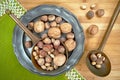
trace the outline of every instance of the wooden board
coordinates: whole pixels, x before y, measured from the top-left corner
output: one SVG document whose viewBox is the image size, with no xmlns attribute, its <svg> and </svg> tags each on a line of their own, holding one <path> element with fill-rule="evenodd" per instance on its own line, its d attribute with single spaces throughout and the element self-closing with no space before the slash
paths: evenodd
<svg viewBox="0 0 120 80">
<path fill-rule="evenodd" d="M 112 66 L 112 70 L 110 74 L 108 76 L 104 77 L 100 77 L 96 76 L 90 72 L 86 65 L 86 56 L 89 50 L 96 49 L 99 45 L 105 32 L 112 15 L 115 7 L 118 1 L 119 0 L 18 0 L 22 5 L 23 6 L 28 10 L 32 8 L 41 4 L 52 4 L 65 7 L 67 9 L 73 13 L 78 19 L 82 26 L 83 27 L 86 39 L 85 40 L 85 50 L 83 55 L 78 64 L 75 66 L 80 73 L 88 80 L 120 80 L 120 14 L 115 23 L 113 29 L 111 33 L 104 49 L 104 51 L 110 59 Z M 94 9 L 94 12 L 98 9 L 102 8 L 105 9 L 105 15 L 101 18 L 100 18 L 95 15 L 94 19 L 88 20 L 85 15 L 88 10 L 90 10 L 90 5 L 95 3 L 97 6 L 95 11 Z M 86 30 L 91 24 L 95 24 L 99 26 L 99 31 L 96 35 L 92 37 L 88 37 L 87 33 L 86 35 Z M 88 7 L 87 8 L 86 10 L 82 10 L 81 11 L 80 6 L 84 4 Z"/>
</svg>

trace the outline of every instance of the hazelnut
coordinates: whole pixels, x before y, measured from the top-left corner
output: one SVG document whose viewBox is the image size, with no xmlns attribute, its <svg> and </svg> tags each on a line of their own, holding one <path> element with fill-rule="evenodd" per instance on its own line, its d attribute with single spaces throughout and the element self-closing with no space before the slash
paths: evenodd
<svg viewBox="0 0 120 80">
<path fill-rule="evenodd" d="M 38 60 L 40 58 L 37 56 L 35 56 L 35 60 Z"/>
<path fill-rule="evenodd" d="M 43 57 L 47 56 L 47 52 L 43 51 L 45 50 L 40 50 L 39 52 L 42 57 Z"/>
<path fill-rule="evenodd" d="M 102 64 L 103 62 L 101 58 L 98 58 L 96 61 L 97 64 Z"/>
<path fill-rule="evenodd" d="M 49 15 L 48 18 L 49 21 L 51 21 L 55 20 L 55 15 Z"/>
<path fill-rule="evenodd" d="M 54 58 L 55 57 L 54 54 L 49 54 L 51 58 Z"/>
<path fill-rule="evenodd" d="M 52 62 L 52 58 L 50 56 L 46 56 L 45 59 L 45 61 L 49 63 Z"/>
<path fill-rule="evenodd" d="M 40 50 L 39 49 L 38 46 L 35 46 L 34 49 L 36 51 Z"/>
<path fill-rule="evenodd" d="M 39 48 L 43 48 L 43 44 L 44 45 L 42 41 L 39 41 L 37 44 L 37 45 Z"/>
<path fill-rule="evenodd" d="M 59 46 L 60 44 L 60 39 L 59 41 L 58 39 L 54 41 L 53 45 L 55 46 Z"/>
<path fill-rule="evenodd" d="M 68 32 L 66 36 L 69 40 L 69 38 L 73 39 L 74 37 L 74 33 L 70 32 L 69 34 Z"/>
<path fill-rule="evenodd" d="M 61 37 L 61 33 L 60 29 L 56 27 L 53 27 L 49 29 L 48 32 L 48 36 L 56 39 L 56 38 L 60 38 Z"/>
<path fill-rule="evenodd" d="M 50 28 L 50 24 L 51 23 L 47 22 L 45 24 L 45 29 L 49 29 Z"/>
<path fill-rule="evenodd" d="M 51 39 L 47 37 L 43 40 L 44 43 L 49 44 L 51 43 Z"/>
<path fill-rule="evenodd" d="M 103 16 L 105 12 L 104 9 L 98 9 L 96 12 L 96 13 L 98 17 L 102 17 Z"/>
<path fill-rule="evenodd" d="M 44 70 L 47 68 L 45 67 L 47 66 L 43 65 L 40 67 Z"/>
<path fill-rule="evenodd" d="M 96 8 L 96 4 L 92 4 L 90 7 L 91 9 L 95 9 Z"/>
<path fill-rule="evenodd" d="M 83 10 L 84 10 L 88 7 L 86 5 L 82 5 L 79 7 Z"/>
<path fill-rule="evenodd" d="M 95 62 L 97 60 L 97 56 L 95 54 L 91 54 L 90 57 L 91 61 Z"/>
<path fill-rule="evenodd" d="M 58 24 L 54 21 L 50 23 L 51 28 L 52 27 L 56 27 L 57 25 Z"/>
<path fill-rule="evenodd" d="M 66 56 L 63 54 L 58 54 L 58 56 L 57 54 L 53 60 L 54 64 L 58 66 L 62 66 L 65 62 L 66 60 Z"/>
<path fill-rule="evenodd" d="M 58 23 L 62 22 L 62 18 L 60 17 L 56 17 L 55 21 L 57 22 L 55 23 Z"/>
<path fill-rule="evenodd" d="M 65 48 L 64 47 L 60 45 L 59 47 L 58 45 L 58 50 L 60 53 L 64 53 L 65 52 Z"/>
<path fill-rule="evenodd" d="M 48 70 L 52 71 L 54 68 L 50 66 L 51 67 L 47 67 L 47 71 Z"/>
<path fill-rule="evenodd" d="M 97 25 L 90 25 L 87 30 L 87 31 L 90 35 L 94 35 L 98 33 L 98 29 L 99 30 Z"/>
<path fill-rule="evenodd" d="M 75 49 L 76 45 L 76 41 L 73 40 L 73 39 L 69 39 L 65 41 L 65 44 L 68 50 L 69 51 L 73 51 L 71 50 Z"/>
<path fill-rule="evenodd" d="M 44 22 L 40 21 L 36 21 L 34 24 L 34 31 L 37 33 L 43 32 L 44 30 Z"/>
<path fill-rule="evenodd" d="M 45 63 L 45 67 L 46 65 L 47 67 L 51 65 L 50 63 Z"/>
<path fill-rule="evenodd" d="M 91 11 L 88 11 L 86 15 L 88 19 L 92 19 L 94 16 L 94 12 L 90 10 Z"/>
<path fill-rule="evenodd" d="M 42 34 L 41 38 L 43 39 L 47 37 L 47 34 L 45 33 L 43 34 Z"/>
<path fill-rule="evenodd" d="M 45 44 L 43 47 L 43 50 L 47 52 L 51 51 L 53 48 L 53 46 L 49 44 Z"/>
<path fill-rule="evenodd" d="M 40 66 L 42 66 L 45 62 L 46 61 L 42 58 L 39 58 L 37 61 Z"/>
<path fill-rule="evenodd" d="M 66 38 L 62 37 L 60 39 L 61 42 L 65 42 L 66 40 Z"/>
<path fill-rule="evenodd" d="M 32 31 L 34 27 L 33 24 L 35 23 L 31 22 L 28 24 L 28 29 Z"/>
<path fill-rule="evenodd" d="M 96 67 L 96 68 L 100 69 L 102 66 L 99 64 L 95 65 Z"/>
<path fill-rule="evenodd" d="M 96 62 L 92 62 L 92 65 L 96 65 Z"/>
<path fill-rule="evenodd" d="M 105 61 L 105 57 L 103 56 L 102 55 L 102 60 Z"/>
<path fill-rule="evenodd" d="M 58 50 L 54 50 L 53 54 L 55 55 L 55 56 L 59 54 Z"/>
<path fill-rule="evenodd" d="M 41 20 L 45 22 L 48 20 L 48 19 L 47 15 L 44 15 L 40 17 Z"/>
<path fill-rule="evenodd" d="M 37 56 L 37 55 L 36 51 L 33 51 L 33 56 Z"/>
<path fill-rule="evenodd" d="M 25 47 L 28 48 L 32 47 L 32 41 L 26 41 L 25 43 Z"/>
<path fill-rule="evenodd" d="M 72 31 L 72 25 L 69 23 L 62 23 L 60 26 L 60 28 L 63 34 L 64 33 L 68 33 Z"/>
<path fill-rule="evenodd" d="M 99 52 L 97 55 L 98 58 L 101 58 L 102 56 L 101 52 L 100 54 Z"/>
</svg>

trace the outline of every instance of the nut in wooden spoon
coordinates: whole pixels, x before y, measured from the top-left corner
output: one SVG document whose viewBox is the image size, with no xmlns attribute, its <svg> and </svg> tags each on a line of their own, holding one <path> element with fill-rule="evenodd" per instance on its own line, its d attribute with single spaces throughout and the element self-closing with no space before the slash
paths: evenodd
<svg viewBox="0 0 120 80">
<path fill-rule="evenodd" d="M 89 52 L 86 59 L 87 65 L 91 72 L 96 75 L 99 76 L 103 77 L 108 75 L 110 73 L 111 69 L 111 64 L 109 58 L 104 54 L 106 53 L 102 52 L 103 48 L 104 47 L 106 42 L 113 27 L 115 21 L 120 11 L 120 0 L 119 0 L 114 12 L 110 22 L 108 26 L 107 30 L 99 47 L 97 50 L 93 50 Z"/>
<path fill-rule="evenodd" d="M 56 49 L 54 49 L 52 44 L 47 44 L 43 45 L 42 41 L 43 43 L 42 39 L 41 39 L 37 37 L 27 29 L 21 21 L 19 21 L 15 15 L 10 12 L 12 11 L 6 10 L 6 12 L 19 26 L 31 39 L 33 43 L 34 46 L 33 47 L 31 54 L 31 58 L 32 62 L 37 69 L 39 70 L 47 73 L 48 71 L 52 71 L 57 69 L 58 68 L 62 66 L 67 62 L 68 58 L 68 51 L 64 43 L 60 42 L 60 46 L 61 50 L 60 49 L 61 53 L 60 54 L 55 56 L 52 54 L 50 53 L 54 53 L 54 50 Z"/>
</svg>

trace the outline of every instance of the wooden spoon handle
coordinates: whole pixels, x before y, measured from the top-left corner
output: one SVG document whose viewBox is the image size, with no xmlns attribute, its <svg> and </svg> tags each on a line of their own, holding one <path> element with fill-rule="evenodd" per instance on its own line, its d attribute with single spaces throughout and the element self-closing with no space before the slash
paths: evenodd
<svg viewBox="0 0 120 80">
<path fill-rule="evenodd" d="M 8 14 L 19 26 L 31 39 L 33 43 L 34 44 L 40 40 L 39 38 L 34 35 L 31 31 L 29 31 L 25 25 L 13 14 L 12 14 L 10 10 L 6 10 L 6 14 Z"/>
<path fill-rule="evenodd" d="M 117 5 L 115 9 L 112 17 L 109 24 L 105 34 L 101 43 L 98 49 L 100 51 L 102 51 L 109 36 L 115 22 L 120 11 L 120 0 L 119 0 Z"/>
</svg>

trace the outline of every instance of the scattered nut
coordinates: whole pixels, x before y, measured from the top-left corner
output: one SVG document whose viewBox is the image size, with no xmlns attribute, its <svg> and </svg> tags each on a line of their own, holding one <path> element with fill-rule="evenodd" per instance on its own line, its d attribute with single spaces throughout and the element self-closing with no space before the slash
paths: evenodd
<svg viewBox="0 0 120 80">
<path fill-rule="evenodd" d="M 56 27 L 57 25 L 58 24 L 54 21 L 50 23 L 51 28 L 52 27 Z"/>
<path fill-rule="evenodd" d="M 44 22 L 40 21 L 36 21 L 34 24 L 34 31 L 37 33 L 43 32 L 44 30 Z"/>
<path fill-rule="evenodd" d="M 91 9 L 95 9 L 96 8 L 96 4 L 92 4 L 90 7 Z"/>
<path fill-rule="evenodd" d="M 97 25 L 90 25 L 87 30 L 87 31 L 90 35 L 94 35 L 98 33 L 98 29 L 99 30 Z"/>
<path fill-rule="evenodd" d="M 73 51 L 71 50 L 75 49 L 76 45 L 76 41 L 73 40 L 73 39 L 69 39 L 65 41 L 65 44 L 68 50 L 69 51 Z"/>
<path fill-rule="evenodd" d="M 73 39 L 74 37 L 74 33 L 70 32 L 69 34 L 68 32 L 66 36 L 69 40 L 70 38 Z"/>
<path fill-rule="evenodd" d="M 49 21 L 51 21 L 55 20 L 55 15 L 49 15 L 48 18 Z"/>
<path fill-rule="evenodd" d="M 48 18 L 47 15 L 43 15 L 43 17 L 42 15 L 40 19 L 45 22 L 49 19 Z"/>
<path fill-rule="evenodd" d="M 55 21 L 58 23 L 62 22 L 62 18 L 60 17 L 56 17 Z"/>
<path fill-rule="evenodd" d="M 88 19 L 92 19 L 94 17 L 94 13 L 91 9 L 90 11 L 88 11 L 86 15 Z"/>
<path fill-rule="evenodd" d="M 79 7 L 83 10 L 86 10 L 87 6 L 85 5 L 83 5 Z"/>
<path fill-rule="evenodd" d="M 102 17 L 103 16 L 105 12 L 104 9 L 98 9 L 96 12 L 96 13 L 98 17 Z"/>
<path fill-rule="evenodd" d="M 58 54 L 58 56 L 57 54 L 53 60 L 54 64 L 58 66 L 62 66 L 65 62 L 66 60 L 66 56 L 63 54 Z"/>
<path fill-rule="evenodd" d="M 49 29 L 48 32 L 48 36 L 56 39 L 56 38 L 60 38 L 61 34 L 61 33 L 60 29 L 56 27 L 53 27 Z"/>
<path fill-rule="evenodd" d="M 25 43 L 25 47 L 28 48 L 32 47 L 32 42 L 30 41 L 26 41 Z"/>
<path fill-rule="evenodd" d="M 60 26 L 60 28 L 63 34 L 64 33 L 68 33 L 72 31 L 72 25 L 69 23 L 62 23 Z"/>
</svg>

